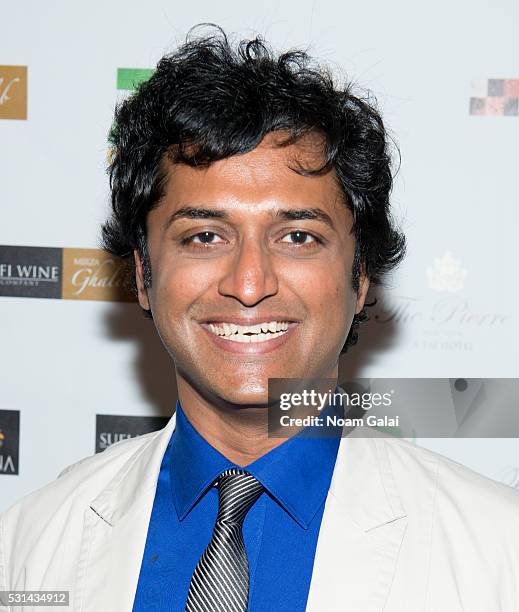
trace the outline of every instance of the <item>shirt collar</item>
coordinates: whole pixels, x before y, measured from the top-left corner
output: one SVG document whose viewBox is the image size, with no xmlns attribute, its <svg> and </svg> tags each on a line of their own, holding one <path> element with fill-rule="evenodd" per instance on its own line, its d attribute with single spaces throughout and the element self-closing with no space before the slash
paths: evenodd
<svg viewBox="0 0 519 612">
<path fill-rule="evenodd" d="M 326 498 L 334 469 L 342 428 L 332 427 L 327 429 L 327 437 L 322 437 L 322 428 L 308 426 L 297 435 L 285 441 L 249 465 L 241 468 L 252 474 L 302 528 L 307 529 L 314 516 Z M 176 425 L 172 438 L 170 477 L 174 503 L 179 519 L 183 520 L 206 490 L 223 471 L 232 467 L 239 468 L 208 443 L 193 427 L 177 401 L 176 412 Z M 325 416 L 333 411 L 333 406 L 328 406 L 321 414 Z M 341 417 L 342 412 L 336 408 Z M 317 436 L 311 436 L 318 431 Z"/>
<path fill-rule="evenodd" d="M 208 443 L 194 428 L 183 411 L 180 403 L 177 399 L 175 429 L 172 435 L 171 446 L 170 477 L 175 508 L 179 519 L 183 520 L 210 484 L 218 477 L 220 473 L 231 467 L 238 467 Z"/>
</svg>

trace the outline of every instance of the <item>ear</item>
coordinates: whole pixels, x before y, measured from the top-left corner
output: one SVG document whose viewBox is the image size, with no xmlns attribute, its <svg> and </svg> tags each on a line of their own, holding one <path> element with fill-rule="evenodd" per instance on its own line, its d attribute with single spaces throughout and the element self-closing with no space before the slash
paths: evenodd
<svg viewBox="0 0 519 612">
<path fill-rule="evenodd" d="M 356 307 L 355 314 L 358 314 L 362 309 L 364 305 L 369 287 L 370 286 L 370 282 L 363 268 L 359 276 L 359 289 L 357 295 Z"/>
<path fill-rule="evenodd" d="M 150 305 L 148 297 L 147 290 L 144 283 L 144 276 L 142 263 L 140 255 L 137 249 L 134 249 L 135 270 L 136 278 L 136 282 L 138 294 L 138 300 L 141 307 L 146 310 L 150 310 Z"/>
</svg>

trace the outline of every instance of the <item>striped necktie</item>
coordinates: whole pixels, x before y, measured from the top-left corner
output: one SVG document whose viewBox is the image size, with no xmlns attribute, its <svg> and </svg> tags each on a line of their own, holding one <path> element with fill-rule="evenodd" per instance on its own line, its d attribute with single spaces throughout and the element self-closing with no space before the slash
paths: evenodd
<svg viewBox="0 0 519 612">
<path fill-rule="evenodd" d="M 248 603 L 249 579 L 248 561 L 242 533 L 242 526 L 247 513 L 263 491 L 262 484 L 246 471 L 233 468 L 222 473 L 218 480 L 219 505 L 217 517 L 211 540 L 199 560 L 191 579 L 186 606 L 186 612 L 246 612 Z"/>
</svg>

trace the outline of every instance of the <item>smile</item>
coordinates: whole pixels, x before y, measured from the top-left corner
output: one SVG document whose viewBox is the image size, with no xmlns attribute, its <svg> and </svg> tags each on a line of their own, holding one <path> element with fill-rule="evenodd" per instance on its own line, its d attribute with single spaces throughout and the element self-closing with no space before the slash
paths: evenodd
<svg viewBox="0 0 519 612">
<path fill-rule="evenodd" d="M 270 321 L 268 322 L 263 322 L 253 325 L 239 325 L 232 323 L 219 323 L 221 324 L 212 323 L 208 324 L 209 331 L 220 338 L 233 342 L 242 343 L 258 343 L 265 342 L 284 335 L 289 330 L 289 322 L 283 321 Z"/>
</svg>

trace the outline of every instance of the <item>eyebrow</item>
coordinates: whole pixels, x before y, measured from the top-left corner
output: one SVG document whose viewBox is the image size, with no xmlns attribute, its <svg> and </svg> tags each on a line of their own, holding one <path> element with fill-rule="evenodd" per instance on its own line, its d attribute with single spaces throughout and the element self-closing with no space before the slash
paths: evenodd
<svg viewBox="0 0 519 612">
<path fill-rule="evenodd" d="M 166 231 L 171 225 L 175 221 L 182 218 L 195 219 L 218 219 L 229 220 L 230 217 L 227 211 L 220 209 L 213 209 L 195 206 L 185 206 L 176 211 L 169 216 L 164 225 Z M 275 215 L 278 219 L 285 220 L 318 220 L 328 225 L 331 229 L 335 229 L 334 223 L 329 215 L 319 208 L 307 208 L 299 209 L 283 209 L 277 210 Z"/>
</svg>

